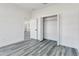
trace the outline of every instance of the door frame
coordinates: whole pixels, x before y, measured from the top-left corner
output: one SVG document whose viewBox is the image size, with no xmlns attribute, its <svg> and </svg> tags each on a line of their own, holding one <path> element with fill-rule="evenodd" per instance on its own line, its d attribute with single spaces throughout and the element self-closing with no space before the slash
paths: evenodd
<svg viewBox="0 0 79 59">
<path fill-rule="evenodd" d="M 55 14 L 47 15 L 42 16 L 40 19 L 43 20 L 43 24 L 44 23 L 44 19 L 43 18 L 51 16 L 57 15 L 57 45 L 60 45 L 60 41 L 61 43 L 60 38 L 60 18 L 58 13 Z"/>
</svg>

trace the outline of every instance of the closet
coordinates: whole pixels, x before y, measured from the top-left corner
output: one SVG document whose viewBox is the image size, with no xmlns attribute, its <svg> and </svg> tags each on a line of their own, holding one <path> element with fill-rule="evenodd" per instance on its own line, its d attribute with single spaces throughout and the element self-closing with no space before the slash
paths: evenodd
<svg viewBox="0 0 79 59">
<path fill-rule="evenodd" d="M 53 15 L 55 16 L 51 16 L 45 17 L 43 19 L 43 25 L 44 23 L 43 28 L 43 38 L 45 39 L 57 41 L 57 15 Z"/>
</svg>

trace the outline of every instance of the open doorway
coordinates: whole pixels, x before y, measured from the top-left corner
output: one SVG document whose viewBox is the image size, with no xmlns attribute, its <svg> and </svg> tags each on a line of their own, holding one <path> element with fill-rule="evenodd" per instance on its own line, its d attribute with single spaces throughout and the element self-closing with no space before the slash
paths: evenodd
<svg viewBox="0 0 79 59">
<path fill-rule="evenodd" d="M 60 43 L 60 27 L 59 16 L 57 15 L 51 15 L 53 16 L 49 16 L 43 17 L 43 39 L 45 39 L 57 41 L 58 46 Z"/>
<path fill-rule="evenodd" d="M 57 41 L 57 15 L 53 15 L 55 16 L 44 17 L 44 27 L 43 25 L 44 29 L 43 27 L 44 31 L 44 38 L 43 36 L 44 39 L 53 40 Z"/>
<path fill-rule="evenodd" d="M 24 40 L 29 40 L 30 38 L 30 25 L 29 21 L 26 21 L 24 25 L 25 25 L 24 34 Z"/>
</svg>

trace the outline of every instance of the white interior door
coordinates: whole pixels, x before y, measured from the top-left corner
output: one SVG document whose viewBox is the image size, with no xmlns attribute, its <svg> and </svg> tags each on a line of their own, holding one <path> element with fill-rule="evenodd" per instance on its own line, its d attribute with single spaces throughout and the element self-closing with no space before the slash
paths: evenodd
<svg viewBox="0 0 79 59">
<path fill-rule="evenodd" d="M 30 38 L 33 39 L 38 39 L 37 30 L 37 24 L 38 26 L 37 21 L 38 20 L 31 20 L 30 23 Z"/>
<path fill-rule="evenodd" d="M 39 18 L 38 21 L 38 40 L 42 41 L 43 39 L 43 18 Z"/>
</svg>

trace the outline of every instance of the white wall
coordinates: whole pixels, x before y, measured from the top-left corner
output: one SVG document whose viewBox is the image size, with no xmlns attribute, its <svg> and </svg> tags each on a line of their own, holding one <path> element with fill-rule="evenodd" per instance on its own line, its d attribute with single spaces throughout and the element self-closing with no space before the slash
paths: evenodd
<svg viewBox="0 0 79 59">
<path fill-rule="evenodd" d="M 14 43 L 21 41 L 25 40 L 24 39 L 24 19 L 29 19 L 29 18 L 28 14 L 30 13 L 28 13 L 23 10 L 12 4 L 0 4 L 0 47 Z"/>
<path fill-rule="evenodd" d="M 34 11 L 32 14 L 32 19 L 40 18 L 40 17 L 48 15 L 56 14 L 57 13 L 58 14 L 59 12 L 60 18 L 60 28 L 61 30 L 60 33 L 61 31 L 60 35 L 61 33 L 60 38 L 61 39 L 60 44 L 63 45 L 76 48 L 79 50 L 79 43 L 78 45 L 79 39 L 79 4 L 54 4 L 56 5 L 52 5 L 49 7 Z"/>
<path fill-rule="evenodd" d="M 62 19 L 63 17 L 62 26 L 62 45 L 66 45 L 72 47 L 78 48 L 79 50 L 79 11 L 70 11 L 72 12 L 68 12 L 64 13 Z"/>
</svg>

